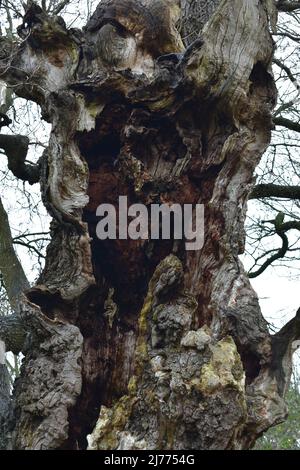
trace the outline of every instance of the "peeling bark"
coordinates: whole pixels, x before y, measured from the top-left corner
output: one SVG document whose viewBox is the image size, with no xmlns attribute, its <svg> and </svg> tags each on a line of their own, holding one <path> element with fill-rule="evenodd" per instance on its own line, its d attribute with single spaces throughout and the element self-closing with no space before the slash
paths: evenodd
<svg viewBox="0 0 300 470">
<path fill-rule="evenodd" d="M 238 257 L 244 251 L 244 224 L 247 200 L 253 188 L 254 170 L 269 143 L 276 92 L 271 70 L 273 45 L 269 29 L 273 4 L 256 0 L 209 2 L 204 22 L 199 18 L 200 36 L 184 43 L 176 29 L 182 18 L 190 18 L 194 2 L 103 0 L 83 31 L 67 28 L 59 17 L 49 17 L 31 6 L 19 30 L 20 36 L 30 33 L 20 46 L 3 40 L 0 50 L 4 80 L 21 96 L 40 103 L 44 117 L 52 124 L 50 142 L 40 164 L 43 200 L 53 219 L 45 269 L 38 282 L 22 301 L 22 319 L 26 325 L 25 358 L 13 397 L 14 416 L 12 447 L 34 449 L 83 449 L 87 447 L 98 449 L 241 449 L 251 447 L 262 432 L 285 418 L 284 390 L 290 379 L 290 354 L 278 354 L 277 342 L 270 334 L 261 313 L 256 295 Z M 184 243 L 165 240 L 97 240 L 95 208 L 102 202 L 117 205 L 119 195 L 127 195 L 130 203 L 201 203 L 205 205 L 205 244 L 200 252 L 185 252 Z M 282 335 L 282 351 L 289 350 L 290 335 Z"/>
</svg>

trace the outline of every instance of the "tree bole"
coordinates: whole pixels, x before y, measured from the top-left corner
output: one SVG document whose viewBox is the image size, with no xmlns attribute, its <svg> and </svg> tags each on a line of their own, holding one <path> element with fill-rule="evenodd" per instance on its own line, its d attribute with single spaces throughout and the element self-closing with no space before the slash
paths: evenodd
<svg viewBox="0 0 300 470">
<path fill-rule="evenodd" d="M 60 19 L 32 11 L 31 21 L 18 30 L 30 27 L 30 34 L 14 55 L 11 66 L 5 68 L 4 78 L 19 94 L 40 104 L 45 117 L 52 125 L 50 140 L 41 165 L 42 198 L 53 219 L 45 268 L 38 282 L 23 298 L 20 314 L 27 329 L 25 356 L 13 398 L 14 429 L 11 446 L 19 449 L 249 449 L 261 433 L 285 418 L 284 390 L 290 379 L 290 344 L 295 335 L 279 338 L 287 344 L 278 350 L 260 310 L 258 300 L 238 256 L 244 251 L 244 223 L 248 196 L 252 192 L 254 170 L 269 143 L 272 126 L 271 113 L 276 101 L 276 91 L 271 71 L 273 49 L 266 4 L 258 0 L 212 2 L 204 29 L 199 18 L 200 36 L 188 45 L 175 28 L 190 2 L 141 2 L 126 0 L 103 0 L 83 31 L 67 29 Z M 119 195 L 127 195 L 129 203 L 154 203 L 205 204 L 205 242 L 202 250 L 190 252 L 173 240 L 98 240 L 96 234 L 96 208 L 102 203 L 117 205 Z M 1 49 L 1 57 L 7 64 L 8 58 Z M 23 76 L 31 76 L 30 88 Z"/>
</svg>

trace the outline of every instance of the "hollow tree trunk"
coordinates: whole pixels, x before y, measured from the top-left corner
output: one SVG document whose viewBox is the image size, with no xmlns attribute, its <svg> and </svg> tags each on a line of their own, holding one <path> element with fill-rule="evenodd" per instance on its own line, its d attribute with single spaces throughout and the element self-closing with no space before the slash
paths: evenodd
<svg viewBox="0 0 300 470">
<path fill-rule="evenodd" d="M 103 0 L 84 30 L 67 29 L 59 17 L 50 18 L 33 4 L 29 9 L 18 32 L 24 40 L 19 47 L 2 39 L 1 52 L 5 80 L 19 95 L 41 104 L 44 118 L 52 124 L 50 142 L 40 164 L 43 199 L 53 219 L 45 269 L 36 286 L 29 290 L 20 302 L 20 317 L 28 334 L 22 349 L 25 357 L 12 399 L 12 447 L 19 449 L 82 449 L 88 446 L 93 449 L 248 449 L 263 431 L 286 417 L 286 408 L 283 398 L 290 376 L 291 350 L 298 318 L 278 335 L 272 337 L 262 316 L 256 295 L 238 257 L 244 251 L 244 226 L 247 198 L 252 188 L 254 170 L 269 142 L 276 92 L 270 67 L 273 51 L 268 16 L 274 18 L 272 2 L 256 0 L 228 0 L 197 3 L 204 15 L 195 20 L 195 2 Z M 184 244 L 166 240 L 99 240 L 96 235 L 96 208 L 101 203 L 111 203 L 117 207 L 119 195 L 127 195 L 129 203 L 200 203 L 205 205 L 205 243 L 200 251 L 185 251 Z M 199 38 L 191 42 L 189 24 L 199 24 Z M 175 26 L 181 25 L 182 39 Z"/>
</svg>

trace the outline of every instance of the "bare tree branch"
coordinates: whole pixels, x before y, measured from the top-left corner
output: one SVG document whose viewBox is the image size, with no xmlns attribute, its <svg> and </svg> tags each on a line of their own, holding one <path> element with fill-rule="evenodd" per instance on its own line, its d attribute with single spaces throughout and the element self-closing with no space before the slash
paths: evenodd
<svg viewBox="0 0 300 470">
<path fill-rule="evenodd" d="M 282 12 L 292 12 L 298 9 L 300 9 L 300 2 L 296 1 L 280 0 L 276 2 L 276 5 L 278 10 Z"/>
<path fill-rule="evenodd" d="M 295 77 L 290 68 L 281 61 L 275 58 L 273 59 L 273 63 L 274 63 L 283 70 L 285 71 L 288 77 L 291 81 L 297 90 L 298 89 L 300 88 L 300 87 Z"/>
<path fill-rule="evenodd" d="M 0 134 L 0 146 L 5 152 L 8 159 L 8 167 L 16 177 L 31 184 L 36 184 L 39 180 L 40 173 L 38 164 L 36 165 L 25 163 L 28 149 L 29 141 L 28 137 L 20 135 L 8 135 Z"/>
<path fill-rule="evenodd" d="M 248 274 L 249 278 L 253 278 L 257 277 L 261 274 L 273 263 L 278 259 L 283 258 L 286 254 L 289 248 L 289 241 L 287 236 L 285 232 L 292 227 L 286 227 L 286 224 L 283 223 L 284 217 L 284 213 L 279 213 L 274 220 L 267 222 L 274 223 L 275 231 L 282 241 L 282 246 L 271 256 L 255 271 Z"/>
<path fill-rule="evenodd" d="M 282 127 L 286 127 L 286 128 L 296 132 L 300 132 L 300 124 L 289 119 L 280 116 L 278 117 L 274 117 L 273 120 L 274 124 Z"/>
<path fill-rule="evenodd" d="M 282 240 L 282 244 L 281 248 L 279 248 L 277 252 L 265 261 L 261 267 L 256 271 L 248 273 L 249 277 L 250 278 L 255 278 L 262 274 L 269 266 L 277 260 L 283 258 L 287 252 L 288 250 L 289 242 L 288 244 L 288 239 L 285 233 L 283 231 L 282 233 L 278 233 Z"/>
<path fill-rule="evenodd" d="M 272 35 L 275 36 L 281 37 L 285 38 L 288 38 L 292 40 L 293 41 L 298 42 L 300 41 L 300 37 L 289 33 L 290 32 L 278 32 L 275 34 Z"/>
<path fill-rule="evenodd" d="M 300 232 L 300 222 L 298 221 L 289 221 L 285 223 L 284 222 L 281 226 L 281 229 L 286 232 L 290 230 L 299 230 Z"/>
<path fill-rule="evenodd" d="M 283 186 L 269 183 L 271 184 L 260 184 L 255 186 L 249 198 L 250 199 L 257 199 L 273 197 L 278 198 L 286 198 L 296 200 L 300 200 L 300 186 Z"/>
<path fill-rule="evenodd" d="M 70 2 L 70 0 L 63 0 L 54 8 L 53 13 L 53 14 L 58 15 Z"/>
</svg>

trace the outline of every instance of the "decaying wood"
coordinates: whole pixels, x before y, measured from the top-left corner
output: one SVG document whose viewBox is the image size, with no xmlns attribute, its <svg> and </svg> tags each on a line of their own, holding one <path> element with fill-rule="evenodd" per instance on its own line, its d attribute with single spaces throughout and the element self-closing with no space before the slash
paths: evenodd
<svg viewBox="0 0 300 470">
<path fill-rule="evenodd" d="M 298 333 L 272 338 L 260 310 L 257 297 L 238 257 L 244 251 L 244 227 L 247 199 L 253 187 L 253 172 L 270 140 L 272 110 L 277 98 L 271 70 L 273 47 L 268 20 L 274 21 L 271 2 L 257 0 L 227 0 L 197 3 L 206 14 L 197 21 L 198 35 L 191 34 L 186 21 L 198 10 L 194 1 L 103 0 L 83 30 L 67 29 L 61 17 L 48 17 L 40 8 L 30 7 L 18 32 L 23 39 L 21 45 L 3 39 L 0 45 L 1 70 L 5 81 L 20 95 L 41 105 L 44 118 L 52 124 L 50 141 L 40 164 L 43 199 L 53 219 L 45 269 L 38 282 L 21 301 L 22 322 L 26 325 L 25 357 L 13 398 L 12 447 L 38 449 L 52 448 L 133 449 L 239 449 L 251 447 L 262 432 L 285 418 L 284 391 L 290 379 L 291 345 Z M 95 208 L 102 202 L 117 205 L 119 195 L 127 195 L 130 203 L 201 203 L 205 205 L 205 245 L 199 252 L 186 252 L 183 244 L 171 241 L 97 240 Z"/>
</svg>

